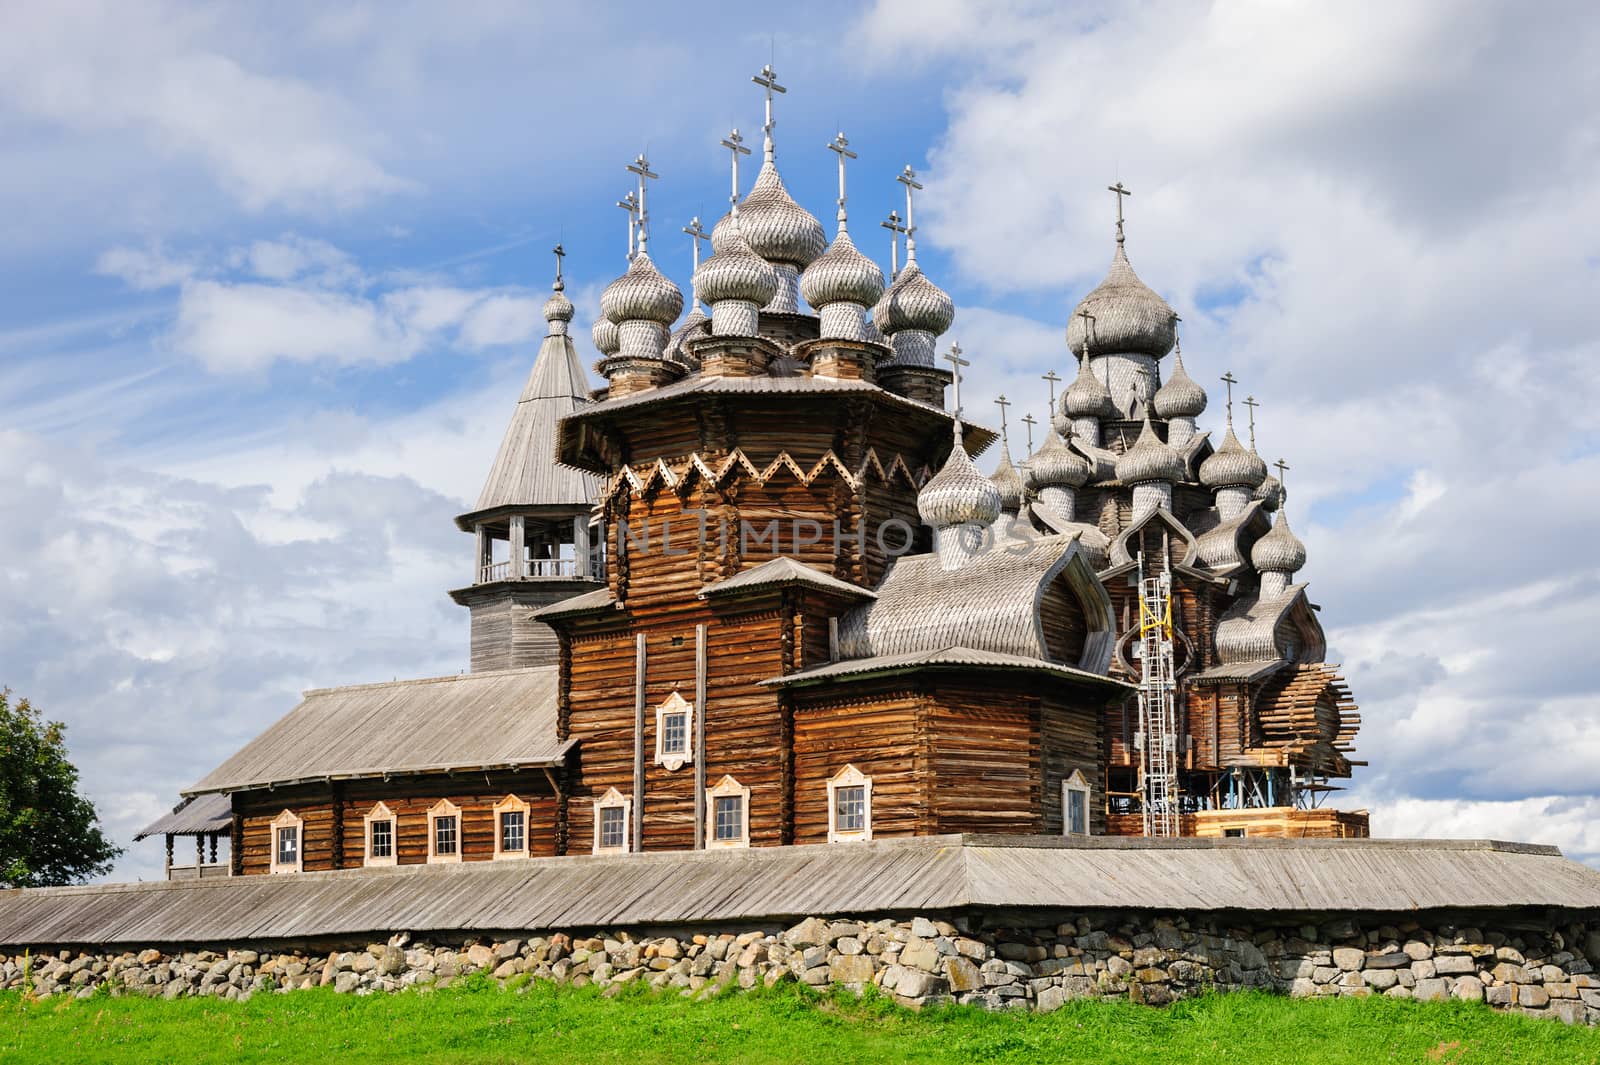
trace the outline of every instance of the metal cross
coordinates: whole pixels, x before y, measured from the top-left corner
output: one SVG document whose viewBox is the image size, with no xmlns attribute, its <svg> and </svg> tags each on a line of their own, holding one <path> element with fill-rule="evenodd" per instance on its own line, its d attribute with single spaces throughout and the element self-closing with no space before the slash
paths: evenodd
<svg viewBox="0 0 1600 1065">
<path fill-rule="evenodd" d="M 1027 427 L 1027 438 L 1028 452 L 1031 457 L 1033 451 L 1033 428 L 1037 421 L 1030 413 L 1019 420 Z"/>
<path fill-rule="evenodd" d="M 1012 403 L 1001 393 L 994 401 L 1000 409 L 1000 416 L 1002 432 L 1002 443 L 1008 445 L 1008 440 L 1006 410 Z"/>
<path fill-rule="evenodd" d="M 955 406 L 954 414 L 958 420 L 963 412 L 960 396 L 961 368 L 970 365 L 970 360 L 961 359 L 962 349 L 958 343 L 952 343 L 950 351 L 942 357 L 953 365 L 953 380 L 954 392 L 953 399 Z"/>
<path fill-rule="evenodd" d="M 891 270 L 890 279 L 892 282 L 899 272 L 899 237 L 908 232 L 907 227 L 901 225 L 901 218 L 897 210 L 891 210 L 887 220 L 880 222 L 880 226 L 891 230 Z"/>
<path fill-rule="evenodd" d="M 564 287 L 564 283 L 562 270 L 563 260 L 566 254 L 563 245 L 559 243 L 553 248 L 553 253 L 556 258 L 556 266 L 555 287 L 558 291 Z"/>
<path fill-rule="evenodd" d="M 743 139 L 738 129 L 734 128 L 727 137 L 721 141 L 721 146 L 729 149 L 732 159 L 732 190 L 730 198 L 733 209 L 736 214 L 739 195 L 739 156 L 752 154 L 750 149 L 743 146 Z"/>
<path fill-rule="evenodd" d="M 1231 392 L 1233 385 L 1238 383 L 1237 379 L 1232 374 L 1230 369 L 1220 378 L 1227 387 L 1227 394 L 1226 407 L 1228 420 L 1231 422 L 1231 409 L 1232 405 Z"/>
<path fill-rule="evenodd" d="M 641 153 L 632 164 L 628 165 L 626 169 L 638 176 L 638 194 L 639 226 L 638 247 L 639 253 L 646 253 L 647 247 L 649 218 L 646 204 L 647 180 L 657 179 L 659 175 L 651 171 L 646 157 Z"/>
<path fill-rule="evenodd" d="M 846 159 L 858 159 L 857 153 L 848 149 L 849 143 L 842 131 L 837 133 L 835 138 L 825 146 L 838 155 L 838 175 L 839 193 L 837 202 L 838 206 L 838 219 L 842 229 L 846 220 Z"/>
<path fill-rule="evenodd" d="M 1113 185 L 1107 187 L 1108 191 L 1113 191 L 1117 198 L 1117 215 L 1116 219 L 1117 233 L 1116 239 L 1119 244 L 1124 242 L 1123 221 L 1123 198 L 1133 194 L 1130 190 L 1126 189 L 1120 180 Z"/>
<path fill-rule="evenodd" d="M 752 77 L 752 82 L 763 87 L 765 91 L 765 99 L 764 150 L 766 158 L 771 161 L 773 153 L 773 143 L 772 132 L 775 126 L 773 114 L 773 93 L 786 93 L 786 88 L 777 83 L 771 63 L 765 65 L 760 73 Z"/>
<path fill-rule="evenodd" d="M 1256 445 L 1254 415 L 1255 408 L 1260 405 L 1254 398 L 1253 395 L 1248 395 L 1242 403 L 1249 409 L 1249 433 L 1250 443 L 1252 451 L 1256 450 Z"/>
<path fill-rule="evenodd" d="M 635 254 L 635 240 L 637 228 L 637 217 L 639 206 L 637 194 L 631 190 L 626 196 L 617 202 L 616 206 L 628 211 L 628 260 L 631 262 Z"/>
<path fill-rule="evenodd" d="M 915 231 L 913 207 L 913 191 L 923 189 L 923 185 L 916 180 L 916 172 L 908 163 L 896 179 L 905 186 L 906 208 L 905 231 L 907 239 L 907 266 L 915 262 Z"/>
<path fill-rule="evenodd" d="M 1181 340 L 1177 326 L 1182 320 L 1180 316 L 1174 313 L 1172 319 L 1174 334 L 1174 349 L 1176 358 L 1181 360 Z"/>
<path fill-rule="evenodd" d="M 1285 473 L 1290 468 L 1282 458 L 1272 465 L 1279 471 L 1279 481 L 1281 487 L 1285 482 Z"/>
<path fill-rule="evenodd" d="M 689 226 L 683 227 L 682 232 L 687 235 L 691 236 L 692 246 L 693 271 L 697 274 L 700 262 L 700 251 L 701 241 L 708 239 L 709 235 L 703 228 L 699 216 L 694 216 Z M 700 309 L 700 299 L 696 288 L 693 297 L 693 305 L 696 310 Z"/>
<path fill-rule="evenodd" d="M 1055 385 L 1063 379 L 1056 374 L 1052 368 L 1048 373 L 1042 376 L 1042 380 L 1048 382 L 1050 402 L 1050 409 L 1054 412 L 1055 404 Z"/>
</svg>

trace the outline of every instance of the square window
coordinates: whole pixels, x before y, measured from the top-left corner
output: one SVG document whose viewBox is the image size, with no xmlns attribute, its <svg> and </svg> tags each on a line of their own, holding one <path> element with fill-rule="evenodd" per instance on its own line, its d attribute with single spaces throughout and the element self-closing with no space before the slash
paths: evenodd
<svg viewBox="0 0 1600 1065">
<path fill-rule="evenodd" d="M 625 810 L 620 805 L 600 808 L 599 846 L 603 849 L 621 849 L 625 842 Z"/>
<path fill-rule="evenodd" d="M 743 837 L 744 817 L 742 796 L 716 796 L 714 804 L 714 829 L 713 840 L 720 842 L 739 842 Z"/>
<path fill-rule="evenodd" d="M 681 755 L 687 753 L 687 712 L 677 711 L 664 714 L 662 720 L 661 750 L 663 755 Z"/>
<path fill-rule="evenodd" d="M 393 856 L 394 823 L 390 820 L 374 820 L 370 826 L 370 849 L 369 858 L 389 858 Z"/>
<path fill-rule="evenodd" d="M 434 855 L 439 856 L 456 855 L 458 848 L 458 830 L 457 817 L 452 816 L 440 816 L 434 819 Z"/>
<path fill-rule="evenodd" d="M 519 810 L 502 812 L 500 816 L 501 850 L 505 852 L 521 852 L 527 849 L 525 812 Z"/>
<path fill-rule="evenodd" d="M 292 866 L 297 864 L 299 848 L 299 829 L 295 826 L 287 826 L 278 828 L 277 837 L 277 865 Z"/>
<path fill-rule="evenodd" d="M 859 832 L 864 830 L 866 808 L 865 789 L 863 785 L 838 786 L 835 790 L 835 831 L 840 832 Z"/>
<path fill-rule="evenodd" d="M 1247 834 L 1247 829 L 1242 828 L 1228 828 L 1224 829 L 1224 838 L 1244 838 Z"/>
</svg>

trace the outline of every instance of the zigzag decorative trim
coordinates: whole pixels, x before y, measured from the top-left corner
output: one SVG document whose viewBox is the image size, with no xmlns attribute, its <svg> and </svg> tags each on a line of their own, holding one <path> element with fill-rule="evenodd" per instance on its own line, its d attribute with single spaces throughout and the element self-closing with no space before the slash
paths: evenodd
<svg viewBox="0 0 1600 1065">
<path fill-rule="evenodd" d="M 764 484 L 781 471 L 787 471 L 803 484 L 809 486 L 830 469 L 854 491 L 860 491 L 872 475 L 886 483 L 898 478 L 913 490 L 919 489 L 933 473 L 924 466 L 914 474 L 901 455 L 895 454 L 886 467 L 874 449 L 869 448 L 859 468 L 852 473 L 830 448 L 808 471 L 785 450 L 761 470 L 739 448 L 732 451 L 715 466 L 697 452 L 690 455 L 675 469 L 660 458 L 638 469 L 625 466 L 613 476 L 605 494 L 608 501 L 625 488 L 637 496 L 658 483 L 674 490 L 695 474 L 714 485 L 722 483 L 739 470 L 757 484 Z"/>
</svg>

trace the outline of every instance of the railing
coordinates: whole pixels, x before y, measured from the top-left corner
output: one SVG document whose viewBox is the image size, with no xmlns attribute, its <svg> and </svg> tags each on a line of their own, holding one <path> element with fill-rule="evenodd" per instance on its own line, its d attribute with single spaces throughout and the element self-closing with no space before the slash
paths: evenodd
<svg viewBox="0 0 1600 1065">
<path fill-rule="evenodd" d="M 589 577 L 592 572 L 588 561 L 568 558 L 527 560 L 524 564 L 524 572 L 520 579 L 546 579 L 557 578 L 580 579 Z M 502 561 L 481 565 L 478 584 L 513 579 L 511 561 Z"/>
<path fill-rule="evenodd" d="M 221 878 L 230 876 L 230 868 L 228 864 L 222 863 L 206 863 L 198 866 L 192 864 L 186 865 L 172 865 L 166 870 L 167 880 L 187 880 Z"/>
</svg>

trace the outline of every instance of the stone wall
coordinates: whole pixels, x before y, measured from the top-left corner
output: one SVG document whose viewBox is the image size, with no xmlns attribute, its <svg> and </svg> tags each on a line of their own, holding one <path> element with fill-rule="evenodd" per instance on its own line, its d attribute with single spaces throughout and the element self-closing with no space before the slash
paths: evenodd
<svg viewBox="0 0 1600 1065">
<path fill-rule="evenodd" d="M 1453 998 L 1573 1023 L 1600 1024 L 1600 922 L 1538 922 L 1540 931 L 1495 930 L 1481 914 L 1476 927 L 1463 922 L 1334 918 L 1294 925 L 1238 924 L 1207 915 L 1091 914 L 1008 928 L 975 916 L 843 920 L 809 918 L 787 928 L 649 933 L 626 930 L 448 939 L 401 934 L 379 943 L 347 945 L 349 949 L 269 949 L 259 945 L 200 950 L 105 953 L 72 950 L 0 958 L 0 988 L 88 998 L 103 986 L 112 993 L 171 998 L 202 994 L 230 999 L 322 986 L 353 994 L 446 986 L 468 974 L 483 973 L 502 983 L 521 977 L 617 989 L 635 982 L 693 997 L 793 980 L 819 989 L 837 983 L 857 991 L 871 984 L 910 1008 L 953 1001 L 995 1009 L 1054 1010 L 1070 998 L 1113 997 L 1154 1005 L 1213 989 L 1264 988 L 1296 996 L 1375 995 L 1433 1001 Z"/>
</svg>

